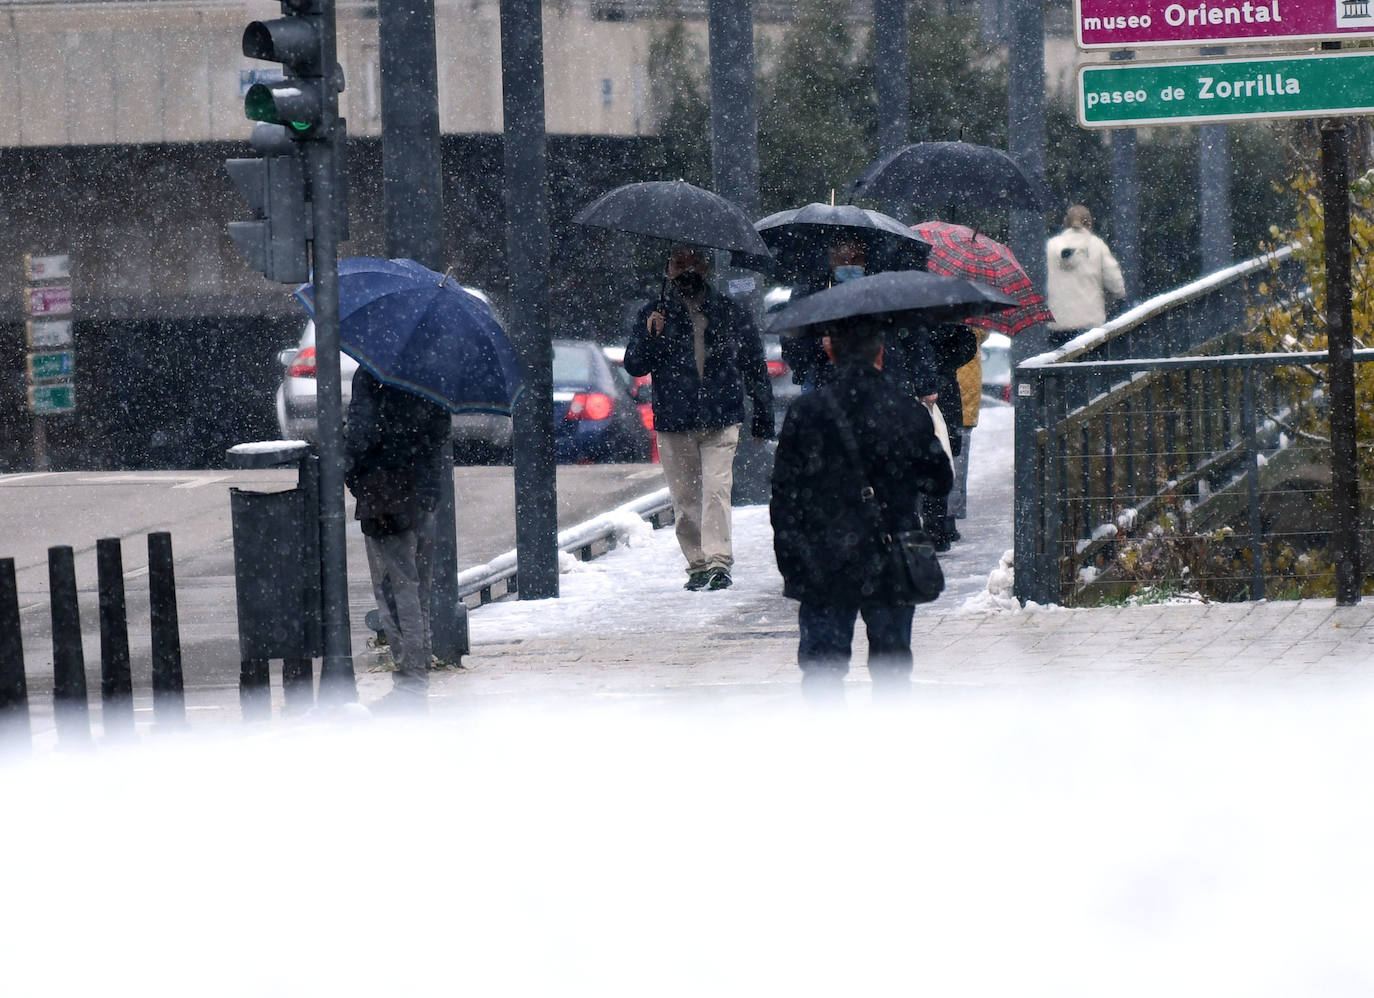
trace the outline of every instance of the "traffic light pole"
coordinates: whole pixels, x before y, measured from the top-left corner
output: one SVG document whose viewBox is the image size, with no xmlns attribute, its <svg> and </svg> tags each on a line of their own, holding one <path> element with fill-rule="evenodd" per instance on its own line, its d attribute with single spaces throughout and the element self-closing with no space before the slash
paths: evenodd
<svg viewBox="0 0 1374 998">
<path fill-rule="evenodd" d="M 341 393 L 337 249 L 338 229 L 335 200 L 335 151 L 332 142 L 307 142 L 306 155 L 311 182 L 313 235 L 312 250 L 317 366 L 317 420 L 320 457 L 320 538 L 324 652 L 320 683 L 320 699 L 329 702 L 356 701 L 357 697 L 351 650 L 345 535 L 343 419 Z"/>
<path fill-rule="evenodd" d="M 343 417 L 341 399 L 338 245 L 347 232 L 347 177 L 339 171 L 347 126 L 339 116 L 337 95 L 345 83 L 336 56 L 335 0 L 281 0 L 282 18 L 250 22 L 243 32 L 242 51 L 246 57 L 281 64 L 283 79 L 251 84 L 244 96 L 245 117 L 260 124 L 253 141 L 264 161 L 229 160 L 225 167 L 248 197 L 255 218 L 230 225 L 230 233 L 256 269 L 275 282 L 294 283 L 311 279 L 316 332 L 320 571 L 324 642 L 320 686 L 320 700 L 335 703 L 358 700 L 351 651 L 345 535 Z M 308 197 L 311 208 L 310 232 L 305 231 L 303 201 Z M 309 191 L 301 183 L 298 155 L 304 159 Z"/>
</svg>

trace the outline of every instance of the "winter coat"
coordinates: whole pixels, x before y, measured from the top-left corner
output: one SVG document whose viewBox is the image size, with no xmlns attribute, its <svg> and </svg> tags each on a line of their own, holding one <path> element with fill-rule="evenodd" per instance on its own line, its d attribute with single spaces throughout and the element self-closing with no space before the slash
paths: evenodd
<svg viewBox="0 0 1374 998">
<path fill-rule="evenodd" d="M 684 303 L 669 296 L 664 327 L 658 335 L 649 335 L 645 322 L 657 306 L 653 301 L 641 308 L 623 358 L 625 371 L 634 376 L 652 375 L 655 430 L 662 432 L 679 432 L 727 427 L 744 422 L 744 396 L 747 392 L 753 406 L 752 435 L 761 438 L 774 437 L 773 395 L 759 332 L 746 311 L 708 287 L 703 309 L 706 315 L 704 377 L 697 373 L 691 318 Z"/>
<path fill-rule="evenodd" d="M 1104 241 L 1087 229 L 1070 227 L 1047 241 L 1047 304 L 1055 319 L 1047 325 L 1053 330 L 1081 330 L 1098 327 L 1106 322 L 1105 295 L 1117 300 L 1125 297 L 1124 281 L 1119 264 Z"/>
<path fill-rule="evenodd" d="M 977 355 L 978 342 L 970 327 L 955 322 L 927 327 L 896 328 L 886 337 L 884 369 L 912 397 L 918 399 L 933 393 L 938 393 L 937 405 L 950 431 L 963 425 L 963 402 L 957 374 L 959 368 Z M 951 451 L 960 454 L 961 442 L 957 433 L 949 432 Z"/>
<path fill-rule="evenodd" d="M 366 535 L 382 535 L 412 529 L 418 511 L 434 511 L 438 505 L 443 467 L 443 445 L 452 427 L 449 414 L 442 406 L 400 388 L 383 384 L 361 366 L 354 375 L 344 434 L 346 463 L 345 483 L 358 500 L 354 511 Z"/>
<path fill-rule="evenodd" d="M 958 368 L 957 376 L 962 402 L 962 425 L 966 427 L 976 426 L 979 418 L 982 389 L 981 345 L 990 332 L 986 329 L 978 327 L 973 327 L 979 349 L 969 361 Z"/>
<path fill-rule="evenodd" d="M 885 553 L 863 505 L 858 479 L 825 399 L 833 393 L 849 419 L 864 465 L 864 475 L 888 513 L 885 525 L 892 532 L 917 528 L 917 500 L 922 493 L 945 495 L 952 485 L 952 468 L 936 438 L 928 410 L 876 368 L 851 366 L 841 369 L 832 385 L 793 400 L 781 433 L 774 462 L 770 508 L 775 554 L 787 597 L 816 605 L 855 606 L 865 603 L 913 603 L 909 593 L 898 591 L 886 568 Z"/>
</svg>

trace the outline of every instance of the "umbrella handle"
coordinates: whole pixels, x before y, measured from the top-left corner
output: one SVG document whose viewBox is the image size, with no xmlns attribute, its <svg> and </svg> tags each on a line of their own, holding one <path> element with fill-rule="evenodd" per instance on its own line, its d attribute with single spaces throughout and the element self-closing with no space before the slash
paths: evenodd
<svg viewBox="0 0 1374 998">
<path fill-rule="evenodd" d="M 661 282 L 660 291 L 656 305 L 655 310 L 660 312 L 666 315 L 667 307 L 667 285 L 668 279 L 665 272 Z"/>
</svg>

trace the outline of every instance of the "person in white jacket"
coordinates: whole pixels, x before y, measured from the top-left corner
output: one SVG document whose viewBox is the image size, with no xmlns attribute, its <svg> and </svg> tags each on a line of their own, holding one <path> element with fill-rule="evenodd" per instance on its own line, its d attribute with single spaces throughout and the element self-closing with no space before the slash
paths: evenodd
<svg viewBox="0 0 1374 998">
<path fill-rule="evenodd" d="M 1066 213 L 1064 230 L 1047 241 L 1048 306 L 1055 318 L 1048 325 L 1052 341 L 1057 345 L 1086 330 L 1106 323 L 1106 299 L 1124 299 L 1125 289 L 1120 265 L 1104 241 L 1092 232 L 1092 216 L 1084 205 L 1072 205 Z"/>
</svg>

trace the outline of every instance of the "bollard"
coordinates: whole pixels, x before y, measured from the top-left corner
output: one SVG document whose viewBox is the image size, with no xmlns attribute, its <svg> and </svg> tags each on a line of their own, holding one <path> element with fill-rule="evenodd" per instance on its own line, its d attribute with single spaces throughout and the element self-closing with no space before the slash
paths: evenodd
<svg viewBox="0 0 1374 998">
<path fill-rule="evenodd" d="M 176 595 L 170 532 L 157 532 L 148 534 L 148 550 L 153 698 L 155 723 L 182 727 L 186 720 Z"/>
<path fill-rule="evenodd" d="M 134 722 L 130 658 L 127 624 L 127 614 L 123 576 L 121 543 L 118 538 L 97 539 L 97 563 L 101 649 L 102 723 L 105 735 L 132 735 Z"/>
<path fill-rule="evenodd" d="M 69 546 L 55 546 L 48 549 L 54 680 L 53 706 L 59 743 L 88 743 L 90 738 L 90 722 L 73 549 Z"/>
<path fill-rule="evenodd" d="M 283 679 L 284 708 L 290 713 L 303 713 L 313 707 L 315 694 L 314 687 L 313 662 L 311 658 L 288 657 L 283 659 L 282 675 Z"/>
<path fill-rule="evenodd" d="M 255 721 L 270 720 L 271 714 L 270 671 L 268 658 L 241 659 L 241 666 L 239 688 L 241 709 L 244 721 Z"/>
<path fill-rule="evenodd" d="M 0 559 L 0 742 L 12 739 L 28 742 L 31 736 L 16 577 L 13 558 Z"/>
</svg>

